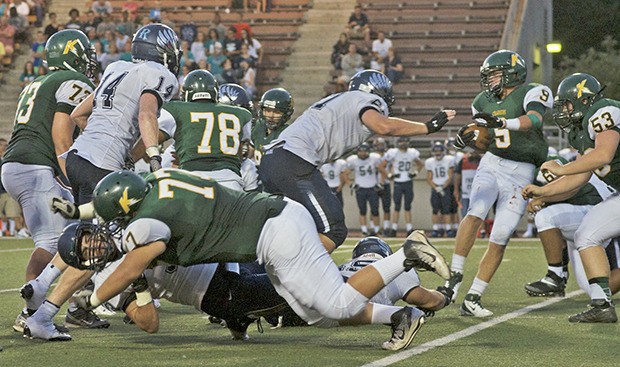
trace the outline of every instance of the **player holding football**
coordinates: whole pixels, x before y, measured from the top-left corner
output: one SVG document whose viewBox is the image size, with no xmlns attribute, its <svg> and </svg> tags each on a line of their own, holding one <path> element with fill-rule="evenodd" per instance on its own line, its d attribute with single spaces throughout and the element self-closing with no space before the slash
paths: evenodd
<svg viewBox="0 0 620 367">
<path fill-rule="evenodd" d="M 482 92 L 472 102 L 473 117 L 478 124 L 488 128 L 492 139 L 488 150 L 483 157 L 473 181 L 468 212 L 458 227 L 452 263 L 452 276 L 445 286 L 454 289 L 454 300 L 462 281 L 465 261 L 474 243 L 478 229 L 492 206 L 497 202 L 494 226 L 490 234 L 487 250 L 480 263 L 478 272 L 460 307 L 460 313 L 465 316 L 488 317 L 494 313 L 482 306 L 480 299 L 500 264 L 510 237 L 525 212 L 527 201 L 521 197 L 521 190 L 533 181 L 536 168 L 544 162 L 547 155 L 548 146 L 542 132 L 542 119 L 545 112 L 553 106 L 552 91 L 546 86 L 532 83 L 526 84 L 527 71 L 524 59 L 514 51 L 500 50 L 489 55 L 484 61 L 480 71 Z M 456 141 L 468 144 L 474 136 L 463 136 L 461 129 Z M 460 149 L 464 144 L 457 144 Z"/>
</svg>

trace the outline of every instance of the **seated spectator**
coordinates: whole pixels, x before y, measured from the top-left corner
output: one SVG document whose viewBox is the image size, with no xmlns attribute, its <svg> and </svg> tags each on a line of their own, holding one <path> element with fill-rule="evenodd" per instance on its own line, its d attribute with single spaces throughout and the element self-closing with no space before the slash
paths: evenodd
<svg viewBox="0 0 620 367">
<path fill-rule="evenodd" d="M 383 72 L 394 84 L 398 81 L 403 78 L 404 72 L 404 67 L 401 59 L 399 55 L 398 55 L 392 46 L 388 51 L 388 56 L 384 63 L 384 68 Z"/>
<path fill-rule="evenodd" d="M 191 11 L 186 12 L 186 18 L 185 23 L 181 25 L 179 35 L 180 39 L 186 41 L 190 44 L 194 41 L 197 35 L 198 31 L 197 27 L 193 21 L 193 15 Z"/>
<path fill-rule="evenodd" d="M 222 77 L 221 76 L 223 71 L 223 67 L 224 63 L 228 58 L 222 53 L 223 47 L 218 41 L 214 45 L 214 52 L 207 57 L 207 63 L 209 64 L 209 68 L 211 72 L 218 81 L 218 82 L 222 83 L 218 76 Z"/>
<path fill-rule="evenodd" d="M 117 28 L 122 34 L 126 35 L 130 38 L 132 38 L 136 30 L 136 26 L 135 22 L 131 19 L 130 14 L 128 11 L 123 11 L 121 14 L 121 19 L 117 24 Z"/>
<path fill-rule="evenodd" d="M 30 13 L 30 8 L 29 4 L 25 1 L 21 0 L 13 0 L 13 2 L 10 6 L 10 9 L 14 8 L 16 11 L 17 16 L 21 17 L 24 21 L 27 27 L 29 24 L 28 17 Z"/>
<path fill-rule="evenodd" d="M 19 77 L 20 85 L 22 89 L 35 79 L 38 76 L 34 68 L 33 63 L 32 61 L 27 61 L 25 62 L 23 71 Z"/>
<path fill-rule="evenodd" d="M 48 72 L 48 68 L 43 65 L 39 67 L 37 71 L 37 75 L 40 76 L 46 75 Z"/>
<path fill-rule="evenodd" d="M 218 40 L 223 41 L 226 35 L 227 29 L 225 25 L 221 23 L 221 16 L 220 14 L 217 10 L 214 14 L 214 17 L 210 27 L 215 29 L 218 35 Z"/>
<path fill-rule="evenodd" d="M 370 27 L 368 18 L 366 14 L 362 10 L 361 4 L 354 7 L 354 11 L 350 16 L 347 28 L 350 38 L 363 38 L 365 41 L 370 42 Z"/>
<path fill-rule="evenodd" d="M 385 37 L 385 33 L 380 30 L 377 33 L 377 39 L 372 42 L 372 52 L 375 57 L 379 57 L 383 59 L 387 58 L 389 47 L 390 49 L 393 45 L 391 40 Z"/>
<path fill-rule="evenodd" d="M 331 57 L 331 62 L 336 70 L 341 70 L 341 62 L 342 58 L 348 51 L 350 44 L 348 34 L 343 32 L 341 33 L 338 41 L 333 45 Z"/>
<path fill-rule="evenodd" d="M 222 43 L 225 57 L 232 59 L 240 53 L 240 41 L 235 37 L 236 31 L 236 27 L 230 27 L 227 29 L 226 36 Z"/>
<path fill-rule="evenodd" d="M 203 60 L 206 60 L 207 54 L 206 56 L 205 43 L 205 36 L 203 32 L 198 32 L 198 33 L 195 40 L 191 44 L 191 49 L 190 49 L 193 55 L 195 60 L 197 63 Z"/>
<path fill-rule="evenodd" d="M 51 23 L 47 25 L 44 30 L 44 33 L 46 37 L 47 38 L 59 31 L 58 30 L 59 24 L 57 20 L 57 14 L 53 12 L 52 12 L 48 15 L 50 22 Z"/>
<path fill-rule="evenodd" d="M 246 61 L 252 67 L 254 67 L 256 60 L 251 56 L 249 52 L 249 48 L 247 44 L 241 44 L 241 50 L 240 54 L 236 56 L 233 60 L 233 68 L 237 69 L 241 69 L 240 65 L 242 61 Z"/>
<path fill-rule="evenodd" d="M 4 45 L 5 57 L 12 57 L 14 52 L 14 38 L 16 31 L 14 27 L 8 23 L 8 17 L 0 17 L 0 42 Z"/>
<path fill-rule="evenodd" d="M 82 28 L 82 24 L 79 18 L 80 18 L 80 14 L 78 9 L 74 8 L 73 8 L 69 11 L 69 15 L 70 19 L 65 25 L 65 29 L 72 29 L 81 30 Z"/>
<path fill-rule="evenodd" d="M 37 31 L 37 33 L 35 37 L 35 41 L 33 42 L 31 47 L 32 53 L 31 55 L 33 59 L 34 71 L 38 70 L 38 67 L 43 64 L 43 59 L 46 42 L 46 38 L 45 34 L 41 31 Z"/>
<path fill-rule="evenodd" d="M 263 52 L 261 43 L 252 36 L 247 29 L 241 29 L 241 45 L 246 44 L 248 47 L 249 56 L 250 55 L 254 61 L 252 66 L 256 67 L 260 65 L 262 61 Z"/>
<path fill-rule="evenodd" d="M 7 0 L 1 0 L 0 5 L 0 17 L 6 16 L 8 7 Z"/>
<path fill-rule="evenodd" d="M 221 46 L 221 43 L 218 34 L 215 28 L 211 28 L 208 32 L 207 38 L 205 41 L 205 48 L 208 54 L 209 55 L 214 53 L 214 47 L 215 43 L 220 43 Z"/>
<path fill-rule="evenodd" d="M 22 16 L 18 15 L 16 6 L 9 9 L 9 17 L 7 22 L 15 28 L 15 33 L 14 38 L 15 42 L 20 43 L 27 43 L 29 39 L 30 35 L 28 28 L 28 21 L 23 18 Z"/>
<path fill-rule="evenodd" d="M 92 10 L 88 10 L 86 13 L 86 18 L 84 22 L 82 24 L 82 31 L 86 34 L 88 34 L 89 30 L 92 29 L 97 29 L 97 27 L 101 21 L 101 18 L 99 18 L 95 16 L 95 12 Z"/>
<path fill-rule="evenodd" d="M 114 31 L 114 36 L 118 50 L 120 50 L 124 49 L 124 45 L 129 42 L 130 42 L 130 37 L 126 34 L 124 33 L 124 29 L 125 30 L 123 26 L 117 26 L 115 30 Z"/>
<path fill-rule="evenodd" d="M 105 14 L 108 13 L 106 14 L 112 15 L 113 11 L 113 8 L 110 2 L 105 0 L 97 0 L 92 3 L 91 9 L 95 14 L 96 18 L 103 19 Z"/>
<path fill-rule="evenodd" d="M 107 51 L 102 55 L 101 64 L 101 71 L 103 72 L 110 64 L 119 60 L 121 56 L 118 50 L 117 44 L 114 42 L 108 44 Z"/>
<path fill-rule="evenodd" d="M 131 41 L 125 43 L 123 48 L 121 52 L 120 53 L 120 60 L 131 62 L 132 61 L 131 46 Z"/>
<path fill-rule="evenodd" d="M 136 20 L 138 10 L 140 6 L 137 2 L 133 1 L 126 1 L 128 2 L 124 2 L 121 8 L 122 12 L 127 12 L 128 14 L 128 19 L 133 22 Z M 133 31 L 132 33 L 127 33 L 133 35 Z M 163 24 L 167 24 L 165 23 L 162 21 Z M 164 10 L 162 10 L 163 14 Z M 163 16 L 161 19 L 163 20 Z M 170 27 L 173 28 L 174 30 L 174 27 Z"/>
<path fill-rule="evenodd" d="M 100 38 L 100 41 L 103 47 L 103 52 L 107 52 L 110 44 L 112 43 L 116 44 L 116 39 L 115 35 L 112 31 L 108 30 L 106 30 L 103 35 L 104 36 Z"/>
<path fill-rule="evenodd" d="M 179 85 L 182 85 L 186 76 L 192 71 L 189 65 L 183 65 L 181 69 L 181 72 L 179 76 L 177 77 Z"/>
<path fill-rule="evenodd" d="M 194 56 L 190 50 L 189 49 L 189 42 L 184 40 L 182 42 L 181 40 L 180 48 L 183 53 L 180 60 L 180 66 L 186 65 L 186 64 L 190 67 L 190 71 L 193 70 L 194 64 L 195 64 L 195 60 Z"/>
<path fill-rule="evenodd" d="M 341 76 L 337 80 L 337 84 L 338 82 L 340 88 L 339 91 L 343 91 L 347 89 L 347 86 L 352 76 L 359 71 L 363 70 L 363 59 L 361 55 L 357 52 L 357 48 L 356 44 L 352 43 L 349 46 L 349 52 L 343 56 L 341 64 L 342 72 Z"/>
<path fill-rule="evenodd" d="M 36 27 L 41 27 L 46 14 L 47 0 L 29 0 L 30 10 L 30 15 L 35 15 L 35 20 L 33 25 Z"/>
<path fill-rule="evenodd" d="M 226 59 L 223 64 L 223 68 L 222 73 L 217 76 L 216 78 L 220 84 L 230 83 L 239 84 L 239 70 L 234 69 L 232 66 L 232 60 Z"/>
<path fill-rule="evenodd" d="M 240 80 L 240 84 L 246 91 L 252 100 L 255 97 L 257 90 L 255 82 L 256 75 L 256 71 L 250 64 L 247 60 L 242 60 L 240 63 L 240 68 L 242 76 Z"/>
<path fill-rule="evenodd" d="M 102 21 L 98 24 L 97 29 L 97 33 L 100 38 L 101 38 L 105 35 L 106 31 L 114 32 L 117 26 L 111 14 L 105 13 L 104 12 Z"/>
<path fill-rule="evenodd" d="M 159 18 L 160 23 L 164 24 L 168 26 L 172 29 L 176 29 L 176 24 L 169 16 L 169 12 L 164 9 L 161 9 L 160 14 L 160 20 Z"/>
</svg>

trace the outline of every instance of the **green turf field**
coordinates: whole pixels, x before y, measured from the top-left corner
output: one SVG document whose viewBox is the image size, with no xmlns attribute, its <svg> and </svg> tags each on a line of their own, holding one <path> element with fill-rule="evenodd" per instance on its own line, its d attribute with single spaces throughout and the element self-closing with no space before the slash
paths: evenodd
<svg viewBox="0 0 620 367">
<path fill-rule="evenodd" d="M 566 319 L 570 314 L 584 310 L 588 301 L 587 296 L 573 292 L 579 289 L 571 278 L 565 299 L 556 298 L 547 304 L 539 304 L 548 300 L 528 297 L 523 290 L 524 284 L 542 276 L 546 270 L 541 247 L 537 240 L 513 241 L 506 253 L 504 261 L 483 298 L 483 304 L 496 314 L 488 320 L 459 317 L 457 305 L 452 305 L 438 313 L 426 323 L 408 350 L 398 353 L 381 350 L 380 345 L 390 337 L 390 328 L 386 326 L 351 327 L 327 330 L 310 327 L 271 330 L 265 322 L 262 335 L 253 324 L 249 329 L 250 340 L 245 342 L 231 341 L 228 330 L 210 322 L 191 307 L 175 305 L 163 300 L 160 310 L 161 327 L 159 333 L 150 335 L 138 330 L 135 326 L 122 324 L 122 314 L 109 317 L 112 325 L 108 330 L 72 330 L 73 341 L 56 343 L 28 340 L 13 331 L 11 326 L 22 305 L 17 289 L 22 285 L 24 270 L 33 245 L 30 240 L 12 240 L 2 238 L 0 244 L 0 345 L 5 348 L 0 354 L 0 366 L 214 366 L 386 366 L 617 366 L 619 362 L 620 324 L 590 325 L 570 325 Z M 461 301 L 475 274 L 478 262 L 487 244 L 480 240 L 467 261 L 463 289 L 457 302 Z M 338 263 L 345 262 L 355 241 L 350 240 L 333 255 Z M 423 273 L 421 277 L 424 285 L 432 289 L 444 282 L 435 274 Z M 449 259 L 453 241 L 433 241 Z M 65 307 L 55 321 L 63 322 Z M 525 307 L 534 306 L 531 312 Z"/>
</svg>

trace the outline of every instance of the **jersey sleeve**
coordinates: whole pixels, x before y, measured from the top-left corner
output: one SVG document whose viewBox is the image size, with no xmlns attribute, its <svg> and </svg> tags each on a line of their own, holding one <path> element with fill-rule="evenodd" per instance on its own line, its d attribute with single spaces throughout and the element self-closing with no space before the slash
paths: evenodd
<svg viewBox="0 0 620 367">
<path fill-rule="evenodd" d="M 173 97 L 178 95 L 178 80 L 173 74 L 160 64 L 149 62 L 144 62 L 140 70 L 141 78 L 141 94 L 150 93 L 156 96 L 159 102 L 160 107 L 166 102 L 170 101 Z"/>
<path fill-rule="evenodd" d="M 162 241 L 166 243 L 170 240 L 171 234 L 171 230 L 164 222 L 150 218 L 141 218 L 131 222 L 124 232 L 122 240 L 122 250 L 126 253 L 138 247 L 157 241 Z"/>
<path fill-rule="evenodd" d="M 409 150 L 411 153 L 411 160 L 415 162 L 420 160 L 420 153 L 417 149 L 413 148 L 409 148 Z"/>
<path fill-rule="evenodd" d="M 432 171 L 433 167 L 432 168 L 432 164 L 431 162 L 432 158 L 430 158 L 425 160 L 425 169 L 428 171 Z"/>
<path fill-rule="evenodd" d="M 386 102 L 381 98 L 376 95 L 363 92 L 361 92 L 355 96 L 357 97 L 362 96 L 362 98 L 356 98 L 357 108 L 360 112 L 358 113 L 361 119 L 362 114 L 369 109 L 373 109 L 385 116 L 389 116 L 389 110 Z"/>
<path fill-rule="evenodd" d="M 346 164 L 345 168 L 351 170 L 355 170 L 356 168 L 355 162 L 357 157 L 354 155 L 351 156 L 346 159 Z"/>
<path fill-rule="evenodd" d="M 620 109 L 615 106 L 608 105 L 598 109 L 588 120 L 588 133 L 591 139 L 595 140 L 597 134 L 606 130 L 613 129 L 620 130 Z"/>
<path fill-rule="evenodd" d="M 173 116 L 165 107 L 161 109 L 158 121 L 159 130 L 167 136 L 166 140 L 174 137 L 176 130 L 176 124 L 175 120 Z"/>
<path fill-rule="evenodd" d="M 93 92 L 93 87 L 90 83 L 80 80 L 74 79 L 76 80 L 68 80 L 62 83 L 56 91 L 55 96 L 57 102 L 56 111 L 59 112 L 63 112 L 70 114 L 76 106 Z"/>
<path fill-rule="evenodd" d="M 542 85 L 536 85 L 527 92 L 524 98 L 523 103 L 523 107 L 524 111 L 534 110 L 542 115 L 549 109 L 553 107 L 553 96 L 552 92 L 549 87 Z"/>
<path fill-rule="evenodd" d="M 244 123 L 242 127 L 241 136 L 241 141 L 252 141 L 252 126 L 251 119 Z"/>
</svg>

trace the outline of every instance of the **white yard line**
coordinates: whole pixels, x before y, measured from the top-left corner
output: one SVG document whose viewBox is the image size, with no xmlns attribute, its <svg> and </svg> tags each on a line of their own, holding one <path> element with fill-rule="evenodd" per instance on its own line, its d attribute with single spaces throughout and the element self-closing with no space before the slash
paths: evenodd
<svg viewBox="0 0 620 367">
<path fill-rule="evenodd" d="M 575 297 L 584 293 L 581 289 L 567 294 L 564 298 L 559 297 L 546 300 L 546 301 L 531 305 L 467 328 L 441 338 L 422 344 L 410 349 L 391 355 L 388 357 L 363 365 L 362 367 L 369 367 L 388 366 L 408 358 L 412 356 L 421 354 L 425 352 L 433 349 L 461 339 L 486 329 L 536 310 L 543 308 L 569 298 Z"/>
<path fill-rule="evenodd" d="M 32 252 L 33 250 L 33 248 L 19 248 L 15 249 L 8 249 L 0 250 L 0 253 L 20 252 L 24 251 L 28 251 Z"/>
</svg>

